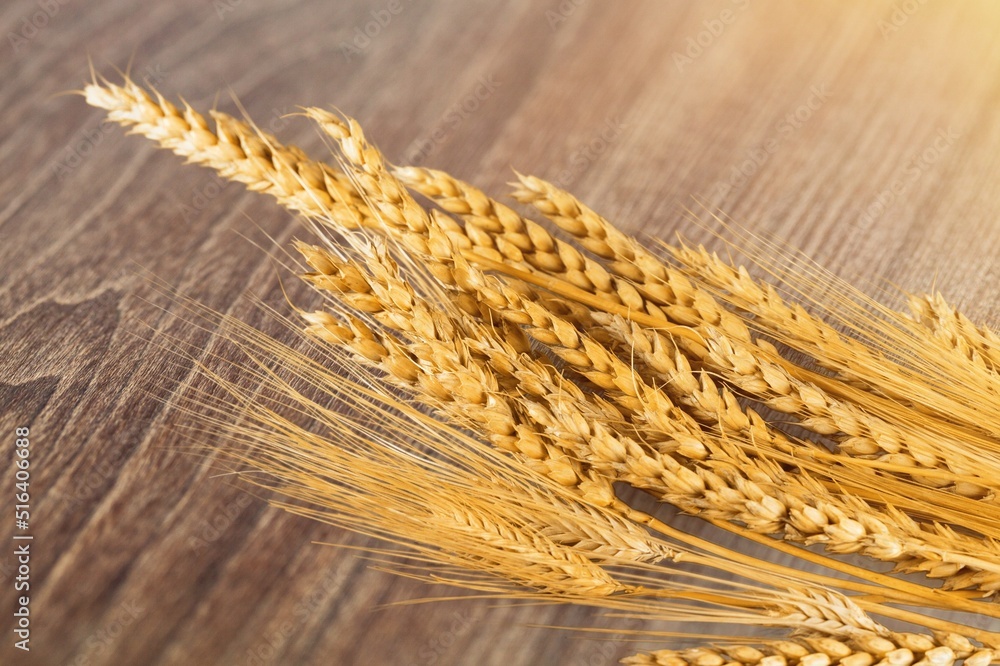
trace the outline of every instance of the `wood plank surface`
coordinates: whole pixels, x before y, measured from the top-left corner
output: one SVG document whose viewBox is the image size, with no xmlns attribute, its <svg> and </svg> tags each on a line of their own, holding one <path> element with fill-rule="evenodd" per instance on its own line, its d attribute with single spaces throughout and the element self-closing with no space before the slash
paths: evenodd
<svg viewBox="0 0 1000 666">
<path fill-rule="evenodd" d="M 269 507 L 189 452 L 191 419 L 176 398 L 199 383 L 191 363 L 169 352 L 172 337 L 205 351 L 215 349 L 217 335 L 185 321 L 179 308 L 153 286 L 150 274 L 196 300 L 282 336 L 280 327 L 254 308 L 252 294 L 282 309 L 281 279 L 298 298 L 308 297 L 267 255 L 304 231 L 292 216 L 264 197 L 247 192 L 111 126 L 79 97 L 59 95 L 86 82 L 89 56 L 110 79 L 131 60 L 133 75 L 197 106 L 237 112 L 234 95 L 260 125 L 324 158 L 326 150 L 309 122 L 284 116 L 298 105 L 334 106 L 358 118 L 391 160 L 441 167 L 502 196 L 514 169 L 559 181 L 630 231 L 651 236 L 708 236 L 684 220 L 686 207 L 716 206 L 755 233 L 772 234 L 859 284 L 927 289 L 936 284 L 974 319 L 997 326 L 1000 237 L 1000 7 L 993 2 L 716 0 L 705 2 L 547 0 L 539 2 L 177 0 L 157 4 L 132 0 L 15 0 L 0 9 L 0 295 L 0 664 L 214 664 L 609 665 L 638 647 L 615 637 L 603 641 L 534 626 L 620 627 L 599 611 L 578 608 L 514 607 L 478 600 L 398 607 L 393 602 L 450 592 L 379 573 L 352 552 L 314 544 L 369 542 Z M 21 426 L 30 427 L 32 446 L 31 653 L 14 649 L 13 438 Z M 681 524 L 708 533 L 696 520 Z"/>
</svg>

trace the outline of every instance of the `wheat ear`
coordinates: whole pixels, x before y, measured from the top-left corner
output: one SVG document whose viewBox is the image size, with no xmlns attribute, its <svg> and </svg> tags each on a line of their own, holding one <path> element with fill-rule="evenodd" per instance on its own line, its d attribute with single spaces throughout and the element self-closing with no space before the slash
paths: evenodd
<svg viewBox="0 0 1000 666">
<path fill-rule="evenodd" d="M 225 178 L 245 184 L 248 189 L 272 195 L 283 205 L 312 219 L 333 212 L 345 227 L 353 228 L 370 223 L 370 215 L 366 205 L 345 175 L 320 162 L 310 160 L 299 148 L 283 145 L 273 137 L 246 123 L 219 111 L 210 113 L 216 125 L 213 131 L 206 118 L 183 101 L 181 109 L 153 89 L 152 95 L 128 78 L 119 86 L 96 78 L 82 90 L 87 102 L 108 112 L 109 119 L 151 139 L 191 162 L 215 169 Z"/>
<path fill-rule="evenodd" d="M 956 308 L 948 303 L 940 293 L 919 295 L 911 295 L 908 300 L 912 317 L 926 329 L 927 338 L 940 348 L 954 354 L 995 375 L 1000 373 L 1000 337 L 988 327 L 976 325 Z"/>
<path fill-rule="evenodd" d="M 782 610 L 796 631 L 792 638 L 755 640 L 754 645 L 732 644 L 676 650 L 662 650 L 630 656 L 621 662 L 631 666 L 724 666 L 731 663 L 749 666 L 870 666 L 877 664 L 884 666 L 949 666 L 961 658 L 967 664 L 986 666 L 1000 657 L 995 644 L 985 648 L 977 646 L 963 635 L 949 631 L 940 631 L 932 635 L 892 631 L 872 621 L 851 601 L 839 595 L 827 593 L 806 592 Z"/>
<path fill-rule="evenodd" d="M 837 594 L 809 592 L 803 592 L 782 608 L 783 618 L 795 632 L 792 638 L 756 640 L 755 646 L 734 644 L 676 650 L 665 650 L 636 655 L 625 659 L 621 662 L 635 666 L 724 666 L 729 663 L 750 666 L 829 666 L 833 664 L 868 666 L 875 664 L 907 666 L 917 663 L 947 666 L 960 658 L 986 665 L 999 656 L 993 649 L 978 647 L 964 636 L 951 632 L 938 632 L 933 635 L 892 631 L 873 621 L 851 601 Z"/>
<path fill-rule="evenodd" d="M 728 665 L 761 666 L 870 666 L 877 664 L 884 666 L 951 666 L 961 659 L 966 666 L 987 666 L 998 658 L 991 649 L 974 651 L 964 658 L 947 646 L 938 646 L 922 652 L 905 648 L 886 638 L 859 639 L 843 641 L 828 637 L 818 636 L 760 642 L 757 647 L 750 645 L 737 645 L 693 648 L 684 650 L 661 650 L 629 657 L 620 662 L 628 666 L 724 666 Z"/>
</svg>

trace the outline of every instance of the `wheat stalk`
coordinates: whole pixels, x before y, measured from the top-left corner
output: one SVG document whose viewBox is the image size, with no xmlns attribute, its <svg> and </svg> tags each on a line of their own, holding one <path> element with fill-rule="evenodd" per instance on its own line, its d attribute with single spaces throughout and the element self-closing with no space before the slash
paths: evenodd
<svg viewBox="0 0 1000 666">
<path fill-rule="evenodd" d="M 323 363 L 307 362 L 248 328 L 240 328 L 243 343 L 284 363 L 321 395 L 351 403 L 388 434 L 352 422 L 262 366 L 252 372 L 290 408 L 327 426 L 326 435 L 302 428 L 219 377 L 233 398 L 213 423 L 251 446 L 235 459 L 272 475 L 286 509 L 406 546 L 407 564 L 393 567 L 398 573 L 516 599 L 576 601 L 652 619 L 695 619 L 781 627 L 806 633 L 755 652 L 656 653 L 648 659 L 727 659 L 747 664 L 846 660 L 847 664 L 989 662 L 1000 636 L 884 605 L 883 600 L 996 614 L 960 593 L 933 590 L 835 563 L 871 582 L 840 581 L 755 560 L 679 531 L 617 500 L 611 483 L 621 479 L 701 516 L 813 562 L 831 563 L 822 557 L 763 537 L 766 533 L 844 553 L 859 551 L 944 580 L 946 587 L 1000 590 L 1000 545 L 969 533 L 995 534 L 996 513 L 988 502 L 993 492 L 993 420 L 974 425 L 968 408 L 943 418 L 956 396 L 930 384 L 948 364 L 932 356 L 931 347 L 962 362 L 954 377 L 970 377 L 970 385 L 993 391 L 989 333 L 927 298 L 905 324 L 894 314 L 855 341 L 801 312 L 714 255 L 681 245 L 666 264 L 571 197 L 538 179 L 522 177 L 519 192 L 600 259 L 592 258 L 469 185 L 438 171 L 390 166 L 354 120 L 316 109 L 304 110 L 338 146 L 342 170 L 321 164 L 247 123 L 214 111 L 215 130 L 185 102 L 181 108 L 128 82 L 118 87 L 96 77 L 83 93 L 112 118 L 189 159 L 278 199 L 281 204 L 342 233 L 348 249 L 337 249 L 317 225 L 324 245 L 297 244 L 313 271 L 305 276 L 327 299 L 327 309 L 304 313 L 307 334 L 327 342 L 327 362 L 355 364 L 366 384 L 346 384 Z M 802 424 L 839 442 L 841 454 L 790 436 L 737 401 L 737 391 L 800 418 Z M 769 334 L 788 316 L 797 320 L 786 338 L 839 374 L 831 378 L 790 363 L 754 332 Z M 737 567 L 752 582 L 717 591 L 713 575 L 681 573 L 688 582 L 665 584 L 653 563 L 688 561 L 722 572 Z M 496 453 L 392 397 L 385 382 L 494 445 Z M 912 368 L 878 355 L 879 340 L 901 339 L 924 354 Z M 869 618 L 869 612 L 922 624 L 937 635 L 894 634 Z M 406 278 L 382 242 L 349 233 L 356 228 L 385 234 L 409 273 Z M 425 209 L 406 191 L 409 185 L 460 218 Z M 409 446 L 412 430 L 393 424 L 397 412 L 419 425 L 418 443 Z M 249 418 L 239 426 L 227 425 L 224 412 L 237 405 Z M 805 584 L 831 585 L 861 594 L 853 599 Z M 757 316 L 751 329 L 739 311 Z M 977 468 L 977 446 L 989 457 Z M 844 360 L 860 348 L 859 362 Z"/>
<path fill-rule="evenodd" d="M 95 81 L 84 89 L 90 103 L 110 110 L 109 117 L 146 135 L 194 161 L 219 169 L 225 176 L 247 183 L 251 188 L 269 192 L 308 216 L 334 220 L 348 228 L 361 224 L 400 231 L 399 225 L 385 224 L 385 215 L 375 222 L 348 178 L 324 165 L 308 160 L 298 149 L 281 147 L 273 137 L 266 137 L 244 124 L 216 111 L 214 115 L 219 126 L 218 133 L 208 132 L 206 120 L 186 105 L 183 112 L 155 92 L 155 99 L 129 80 L 122 87 Z M 439 172 L 401 169 L 396 172 L 407 177 L 412 185 L 422 185 L 426 193 L 453 191 L 462 195 L 444 199 L 460 211 L 459 202 L 476 205 L 474 219 L 483 220 L 476 229 L 490 230 L 489 220 L 502 219 L 512 229 L 506 249 L 531 240 L 539 256 L 547 256 L 542 249 L 558 246 L 558 254 L 593 277 L 603 275 L 596 265 L 564 244 L 559 245 L 535 223 L 515 222 L 521 218 L 468 186 Z M 893 462 L 902 466 L 937 461 L 926 443 L 919 446 L 920 456 L 901 461 L 898 432 L 876 420 L 873 427 L 864 427 L 869 418 L 859 418 L 848 405 L 818 403 L 809 423 L 824 432 L 847 423 L 847 438 L 841 442 L 849 452 L 870 453 L 873 446 L 894 456 Z M 552 216 L 563 226 L 578 233 L 596 224 L 605 229 L 611 225 L 577 203 L 566 206 L 581 211 L 575 216 Z M 815 405 L 813 400 L 802 400 L 800 395 L 778 396 L 770 400 L 771 406 L 784 405 L 790 410 Z M 446 230 L 449 239 L 461 249 L 472 241 L 454 227 Z M 442 243 L 427 243 L 411 232 L 403 234 L 425 254 Z M 632 260 L 650 272 L 651 255 L 633 249 L 639 244 L 633 243 Z M 972 495 L 982 494 L 982 486 L 959 479 L 954 486 Z M 967 479 L 978 468 L 960 460 L 956 473 Z M 725 330 L 745 339 L 743 328 L 727 317 Z M 594 287 L 607 283 L 603 277 L 595 280 L 576 278 L 576 283 Z M 479 253 L 486 244 L 483 230 L 472 245 Z M 544 190 L 544 181 L 525 178 L 523 182 Z M 719 317 L 719 310 L 710 308 L 697 316 Z M 632 289 L 622 288 L 630 297 L 618 301 L 635 304 Z M 534 263 L 543 268 L 553 263 L 542 258 Z M 744 387 L 754 385 L 754 377 L 743 378 Z M 333 127 L 331 114 L 326 114 L 322 121 Z M 661 277 L 654 274 L 646 283 L 653 284 Z M 810 399 L 817 396 L 806 384 Z M 484 255 L 503 258 L 502 252 Z M 723 354 L 732 361 L 732 354 Z"/>
</svg>

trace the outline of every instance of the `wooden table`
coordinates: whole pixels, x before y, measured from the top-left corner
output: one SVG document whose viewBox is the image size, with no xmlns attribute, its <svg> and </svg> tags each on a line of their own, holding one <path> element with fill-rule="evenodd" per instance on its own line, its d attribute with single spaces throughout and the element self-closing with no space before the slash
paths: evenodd
<svg viewBox="0 0 1000 666">
<path fill-rule="evenodd" d="M 178 2 L 18 0 L 0 7 L 6 41 L 0 58 L 0 438 L 3 454 L 0 580 L 0 664 L 610 664 L 637 646 L 529 626 L 616 627 L 602 612 L 584 609 L 511 607 L 478 600 L 386 608 L 393 602 L 446 592 L 371 570 L 356 554 L 312 542 L 370 542 L 268 507 L 189 452 L 191 420 L 176 400 L 197 381 L 190 362 L 170 352 L 174 339 L 210 350 L 214 331 L 195 328 L 149 276 L 209 306 L 278 333 L 278 327 L 253 307 L 251 294 L 284 308 L 280 279 L 300 297 L 305 293 L 266 254 L 306 231 L 275 203 L 195 168 L 108 123 L 78 96 L 58 96 L 88 79 L 88 55 L 112 81 L 131 58 L 131 74 L 199 107 L 236 111 L 234 95 L 258 123 L 323 158 L 327 151 L 308 121 L 284 117 L 298 105 L 333 105 L 358 118 L 391 160 L 442 167 L 502 196 L 514 168 L 559 181 L 630 231 L 664 238 L 680 230 L 697 239 L 709 233 L 684 221 L 686 207 L 719 207 L 748 229 L 780 238 L 859 284 L 922 290 L 937 285 L 972 317 L 995 325 L 1000 244 L 1000 6 L 990 2 L 725 0 L 709 2 L 487 2 L 184 0 Z M 31 658 L 13 648 L 13 438 L 23 425 L 31 436 Z"/>
</svg>

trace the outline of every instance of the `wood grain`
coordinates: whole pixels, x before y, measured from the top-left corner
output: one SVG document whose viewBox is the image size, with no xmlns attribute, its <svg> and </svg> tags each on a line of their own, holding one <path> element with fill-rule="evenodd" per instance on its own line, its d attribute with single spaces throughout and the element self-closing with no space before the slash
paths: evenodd
<svg viewBox="0 0 1000 666">
<path fill-rule="evenodd" d="M 56 96 L 85 82 L 88 56 L 108 76 L 132 59 L 132 73 L 197 106 L 235 110 L 234 95 L 260 124 L 322 157 L 326 149 L 308 123 L 282 117 L 297 105 L 335 106 L 359 118 L 391 159 L 438 166 L 502 195 L 513 168 L 560 181 L 630 231 L 655 236 L 708 233 L 683 221 L 686 206 L 717 206 L 756 233 L 773 234 L 851 279 L 879 291 L 891 282 L 916 291 L 936 284 L 973 318 L 996 325 L 1000 243 L 1000 9 L 993 3 L 729 0 L 700 3 L 547 1 L 487 2 L 180 0 L 176 2 L 19 0 L 0 7 L 5 42 L 0 67 L 0 423 L 3 507 L 12 505 L 14 427 L 30 425 L 32 438 L 32 652 L 27 656 L 12 648 L 13 569 L 11 510 L 0 521 L 0 664 L 587 664 L 611 664 L 636 646 L 531 626 L 615 627 L 602 613 L 586 609 L 508 607 L 475 600 L 386 608 L 392 602 L 446 593 L 373 571 L 353 554 L 313 542 L 365 543 L 360 539 L 271 508 L 216 475 L 211 465 L 188 451 L 190 419 L 176 399 L 198 381 L 190 361 L 170 352 L 172 338 L 212 351 L 217 336 L 186 321 L 178 306 L 152 286 L 150 275 L 209 306 L 282 333 L 253 307 L 251 293 L 281 308 L 280 271 L 266 253 L 305 231 L 274 204 L 110 127 L 77 96 Z"/>
</svg>

